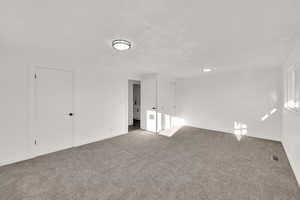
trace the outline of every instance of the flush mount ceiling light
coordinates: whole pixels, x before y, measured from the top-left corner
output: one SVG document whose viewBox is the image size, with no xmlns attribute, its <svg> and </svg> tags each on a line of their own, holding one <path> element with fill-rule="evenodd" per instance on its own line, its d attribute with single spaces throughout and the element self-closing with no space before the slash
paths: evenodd
<svg viewBox="0 0 300 200">
<path fill-rule="evenodd" d="M 114 49 L 122 51 L 127 50 L 131 48 L 131 43 L 129 41 L 125 40 L 117 39 L 119 40 L 115 40 L 112 42 L 112 46 Z"/>
</svg>

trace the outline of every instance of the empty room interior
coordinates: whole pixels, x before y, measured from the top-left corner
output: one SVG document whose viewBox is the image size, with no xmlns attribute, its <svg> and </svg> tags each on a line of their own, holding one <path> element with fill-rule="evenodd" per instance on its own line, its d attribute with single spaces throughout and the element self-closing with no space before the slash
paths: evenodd
<svg viewBox="0 0 300 200">
<path fill-rule="evenodd" d="M 90 0 L 82 1 L 60 0 L 32 0 L 26 1 L 0 0 L 0 200 L 214 200 L 300 200 L 300 0 L 229 0 L 225 1 L 205 0 L 133 0 L 129 1 L 115 0 Z"/>
</svg>

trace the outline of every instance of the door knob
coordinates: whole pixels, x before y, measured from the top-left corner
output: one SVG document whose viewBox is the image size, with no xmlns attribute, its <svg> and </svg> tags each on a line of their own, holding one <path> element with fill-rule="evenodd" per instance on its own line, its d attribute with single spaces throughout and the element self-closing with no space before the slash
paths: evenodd
<svg viewBox="0 0 300 200">
<path fill-rule="evenodd" d="M 152 110 L 155 110 L 156 108 L 157 107 L 152 107 Z"/>
<path fill-rule="evenodd" d="M 73 116 L 73 113 L 69 113 L 69 116 Z"/>
</svg>

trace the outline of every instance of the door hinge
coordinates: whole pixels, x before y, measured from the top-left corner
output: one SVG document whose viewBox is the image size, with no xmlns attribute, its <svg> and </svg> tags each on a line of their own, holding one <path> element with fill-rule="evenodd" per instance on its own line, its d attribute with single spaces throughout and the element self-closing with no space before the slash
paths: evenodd
<svg viewBox="0 0 300 200">
<path fill-rule="evenodd" d="M 37 74 L 34 74 L 34 79 L 37 79 Z"/>
</svg>

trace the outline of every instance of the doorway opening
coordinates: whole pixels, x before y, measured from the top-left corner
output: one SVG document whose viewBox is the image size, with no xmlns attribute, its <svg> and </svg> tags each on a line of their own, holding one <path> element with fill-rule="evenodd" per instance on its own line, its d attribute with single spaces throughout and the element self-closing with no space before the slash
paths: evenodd
<svg viewBox="0 0 300 200">
<path fill-rule="evenodd" d="M 141 85 L 140 81 L 134 80 L 129 80 L 128 83 L 128 132 L 140 129 L 141 111 Z"/>
</svg>

